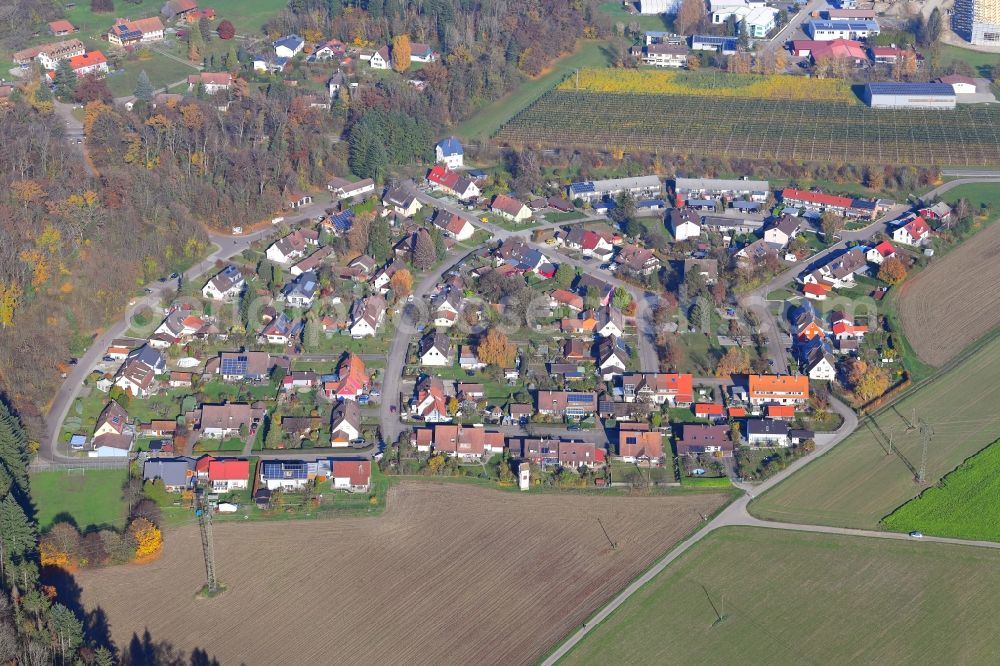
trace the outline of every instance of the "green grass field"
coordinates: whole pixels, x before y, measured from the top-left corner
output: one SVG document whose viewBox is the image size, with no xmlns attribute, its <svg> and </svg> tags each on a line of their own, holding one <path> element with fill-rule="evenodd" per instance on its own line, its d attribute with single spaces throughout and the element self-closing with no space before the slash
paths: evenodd
<svg viewBox="0 0 1000 666">
<path fill-rule="evenodd" d="M 130 96 L 134 93 L 140 72 L 145 70 L 155 90 L 185 80 L 188 75 L 197 73 L 197 68 L 176 61 L 158 53 L 154 53 L 151 58 L 143 60 L 125 61 L 119 69 L 107 78 L 107 84 L 112 93 L 116 97 Z M 179 92 L 186 92 L 188 86 L 184 85 L 179 88 Z"/>
<path fill-rule="evenodd" d="M 643 31 L 669 31 L 673 30 L 672 22 L 668 21 L 667 15 L 635 15 L 626 11 L 623 2 L 602 2 L 598 8 L 603 13 L 607 15 L 616 23 L 621 23 L 625 25 L 638 24 Z"/>
<path fill-rule="evenodd" d="M 561 663 L 566 664 L 694 663 L 703 664 L 992 663 L 1000 649 L 1000 638 L 995 630 L 1000 598 L 994 593 L 1000 583 L 1000 552 L 979 548 L 747 528 L 723 528 L 695 546 L 592 631 Z"/>
<path fill-rule="evenodd" d="M 753 501 L 749 510 L 757 517 L 780 521 L 813 523 L 847 527 L 876 528 L 882 518 L 920 493 L 924 488 L 913 481 L 921 462 L 923 436 L 911 426 L 914 419 L 921 419 L 933 429 L 933 436 L 928 447 L 926 479 L 931 485 L 972 455 L 996 440 L 1000 431 L 1000 394 L 993 389 L 1000 370 L 1000 338 L 994 337 L 938 375 L 918 386 L 900 400 L 862 423 L 857 431 L 828 454 L 816 459 L 800 471 Z M 890 436 L 892 440 L 892 454 L 888 453 Z"/>
<path fill-rule="evenodd" d="M 31 475 L 31 493 L 36 505 L 38 522 L 41 529 L 46 530 L 58 519 L 68 515 L 82 531 L 93 526 L 107 526 L 122 527 L 125 521 L 125 509 L 121 495 L 121 489 L 127 474 L 125 469 L 102 470 L 87 470 L 85 474 L 56 471 L 37 472 Z"/>
<path fill-rule="evenodd" d="M 979 52 L 945 44 L 939 44 L 941 64 L 946 66 L 954 62 L 965 62 L 975 70 L 976 76 L 990 77 L 992 67 L 1000 63 L 1000 54 Z"/>
<path fill-rule="evenodd" d="M 995 216 L 1000 210 L 1000 185 L 993 183 L 978 183 L 974 184 L 961 185 L 945 193 L 942 197 L 944 201 L 952 203 L 964 198 L 968 200 L 972 211 L 977 214 L 982 205 L 987 205 Z"/>
<path fill-rule="evenodd" d="M 577 68 L 609 66 L 611 63 L 607 43 L 602 41 L 585 41 L 580 43 L 576 51 L 558 60 L 548 72 L 538 78 L 525 81 L 521 86 L 502 98 L 480 110 L 455 128 L 454 134 L 464 140 L 485 139 L 490 136 L 515 115 L 555 86 L 568 74 Z"/>
<path fill-rule="evenodd" d="M 943 478 L 939 484 L 926 490 L 918 497 L 900 507 L 882 521 L 888 529 L 901 532 L 917 530 L 934 535 L 968 539 L 1000 541 L 1000 523 L 991 509 L 1000 505 L 1000 443 L 995 443 L 967 461 Z"/>
</svg>

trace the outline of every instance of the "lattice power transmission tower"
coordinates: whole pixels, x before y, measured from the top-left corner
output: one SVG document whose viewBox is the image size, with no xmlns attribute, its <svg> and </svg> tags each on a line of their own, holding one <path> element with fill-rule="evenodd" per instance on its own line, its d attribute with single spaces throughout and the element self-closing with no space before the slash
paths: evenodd
<svg viewBox="0 0 1000 666">
<path fill-rule="evenodd" d="M 925 484 L 927 466 L 929 445 L 934 435 L 933 427 L 922 419 L 918 420 L 918 426 L 922 439 L 922 446 L 921 461 L 917 478 L 918 483 Z"/>
<path fill-rule="evenodd" d="M 208 595 L 215 595 L 220 589 L 216 575 L 214 549 L 214 542 L 212 526 L 212 513 L 210 508 L 206 506 L 204 495 L 196 492 L 196 514 L 198 518 L 207 578 L 206 591 Z"/>
</svg>

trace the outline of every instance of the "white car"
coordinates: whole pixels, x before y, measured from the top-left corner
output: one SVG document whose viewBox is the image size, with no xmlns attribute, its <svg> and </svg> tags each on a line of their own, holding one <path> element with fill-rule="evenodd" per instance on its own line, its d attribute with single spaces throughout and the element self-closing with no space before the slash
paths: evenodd
<svg viewBox="0 0 1000 666">
<path fill-rule="evenodd" d="M 232 229 L 232 234 L 234 235 L 238 235 L 243 233 L 243 229 L 242 226 L 233 226 Z"/>
<path fill-rule="evenodd" d="M 908 535 L 912 538 L 919 539 L 923 539 L 923 534 L 919 531 L 911 531 Z"/>
</svg>

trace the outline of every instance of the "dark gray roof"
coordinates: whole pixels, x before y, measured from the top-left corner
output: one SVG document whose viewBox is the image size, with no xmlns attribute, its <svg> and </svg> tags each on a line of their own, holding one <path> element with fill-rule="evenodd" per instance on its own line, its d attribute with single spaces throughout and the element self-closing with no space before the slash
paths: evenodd
<svg viewBox="0 0 1000 666">
<path fill-rule="evenodd" d="M 778 420 L 762 419 L 747 419 L 746 423 L 747 429 L 747 435 L 762 435 L 787 436 L 789 428 L 787 422 Z"/>
</svg>

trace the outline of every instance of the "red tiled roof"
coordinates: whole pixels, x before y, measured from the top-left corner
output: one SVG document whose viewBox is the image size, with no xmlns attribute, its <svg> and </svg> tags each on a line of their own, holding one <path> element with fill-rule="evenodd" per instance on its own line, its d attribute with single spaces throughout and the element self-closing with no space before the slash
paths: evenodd
<svg viewBox="0 0 1000 666">
<path fill-rule="evenodd" d="M 809 294 L 820 296 L 824 295 L 831 291 L 831 287 L 827 285 L 815 283 L 810 283 L 803 286 L 803 292 Z"/>
<path fill-rule="evenodd" d="M 76 30 L 72 23 L 67 20 L 57 20 L 49 23 L 48 26 L 53 33 L 68 32 L 72 32 Z"/>
<path fill-rule="evenodd" d="M 723 415 L 723 407 L 721 404 L 709 403 L 694 404 L 694 411 L 696 415 Z"/>
<path fill-rule="evenodd" d="M 214 481 L 248 480 L 249 476 L 249 460 L 229 459 L 227 460 L 212 460 L 209 464 L 208 470 L 209 480 Z"/>
<path fill-rule="evenodd" d="M 792 188 L 787 188 L 782 191 L 782 201 L 793 200 L 838 207 L 849 208 L 852 203 L 852 199 L 838 196 L 821 193 L 800 190 Z"/>
<path fill-rule="evenodd" d="M 794 406 L 788 405 L 768 405 L 767 412 L 768 416 L 774 418 L 789 418 L 794 417 Z"/>
<path fill-rule="evenodd" d="M 367 460 L 335 460 L 332 464 L 332 476 L 336 478 L 348 477 L 350 485 L 355 486 L 361 486 L 370 484 L 371 470 L 371 462 Z"/>
<path fill-rule="evenodd" d="M 86 67 L 108 62 L 102 51 L 92 51 L 83 55 L 74 57 L 70 59 L 70 65 L 73 71 Z"/>
</svg>

